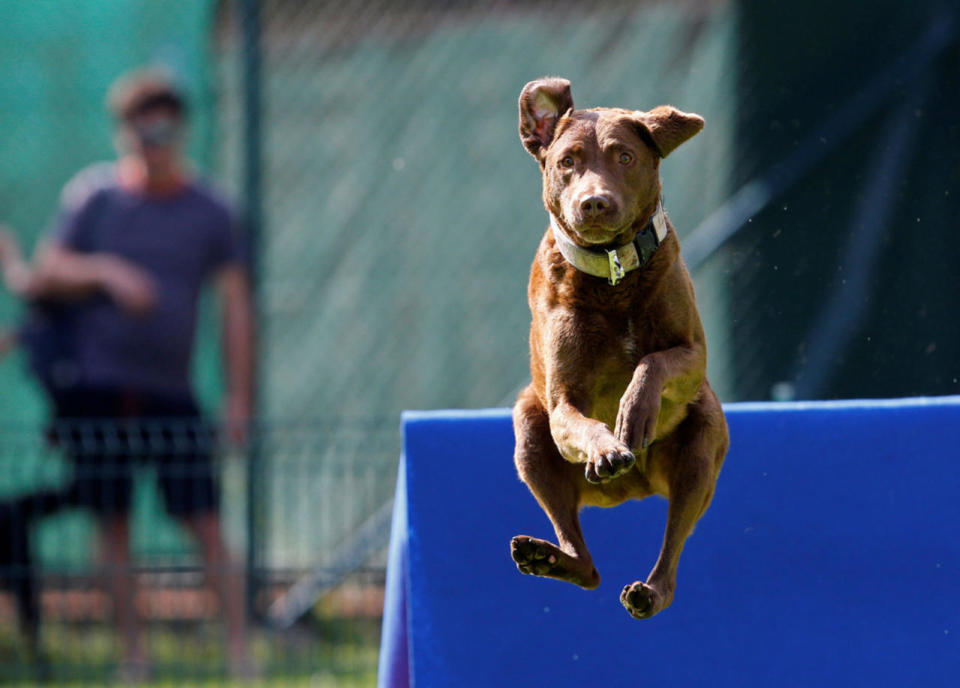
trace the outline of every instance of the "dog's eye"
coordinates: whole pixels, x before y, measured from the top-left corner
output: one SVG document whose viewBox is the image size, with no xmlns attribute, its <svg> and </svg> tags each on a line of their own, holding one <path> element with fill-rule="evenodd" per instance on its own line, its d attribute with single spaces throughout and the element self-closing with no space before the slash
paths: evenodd
<svg viewBox="0 0 960 688">
<path fill-rule="evenodd" d="M 629 152 L 623 151 L 618 155 L 618 160 L 621 165 L 629 165 L 633 160 L 633 156 Z"/>
<path fill-rule="evenodd" d="M 563 157 L 560 161 L 560 166 L 564 168 L 571 168 L 574 166 L 575 162 L 573 157 L 569 155 Z"/>
</svg>

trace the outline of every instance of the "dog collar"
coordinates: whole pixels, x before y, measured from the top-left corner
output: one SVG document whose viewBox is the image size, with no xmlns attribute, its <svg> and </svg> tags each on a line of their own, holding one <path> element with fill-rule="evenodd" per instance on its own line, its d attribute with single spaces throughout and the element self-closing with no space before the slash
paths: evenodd
<svg viewBox="0 0 960 688">
<path fill-rule="evenodd" d="M 565 259 L 578 270 L 597 277 L 606 278 L 611 286 L 616 286 L 627 273 L 637 269 L 646 264 L 666 237 L 668 230 L 662 204 L 659 200 L 655 212 L 647 224 L 632 241 L 613 249 L 590 249 L 579 246 L 564 231 L 554 215 L 550 212 L 550 223 L 553 230 L 556 245 Z"/>
</svg>

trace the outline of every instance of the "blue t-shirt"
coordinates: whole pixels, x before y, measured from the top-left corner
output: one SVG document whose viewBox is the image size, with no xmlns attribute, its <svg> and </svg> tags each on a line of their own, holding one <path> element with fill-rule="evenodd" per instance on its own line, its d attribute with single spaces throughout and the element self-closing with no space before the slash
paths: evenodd
<svg viewBox="0 0 960 688">
<path fill-rule="evenodd" d="M 100 294 L 78 303 L 74 329 L 76 355 L 81 385 L 134 390 L 144 393 L 181 395 L 190 393 L 189 374 L 196 326 L 199 295 L 206 280 L 221 268 L 241 262 L 231 209 L 219 195 L 201 183 L 192 183 L 171 197 L 148 197 L 119 187 L 111 165 L 100 164 L 83 171 L 64 190 L 61 213 L 54 229 L 54 237 L 61 245 L 76 251 L 106 253 L 121 257 L 144 269 L 154 280 L 158 293 L 155 307 L 145 315 L 135 316 L 123 311 L 112 299 Z"/>
</svg>

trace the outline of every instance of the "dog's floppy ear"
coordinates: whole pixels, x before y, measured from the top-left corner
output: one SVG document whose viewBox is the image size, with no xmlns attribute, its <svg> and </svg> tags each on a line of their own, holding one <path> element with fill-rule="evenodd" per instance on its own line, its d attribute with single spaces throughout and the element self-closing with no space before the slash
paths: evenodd
<svg viewBox="0 0 960 688">
<path fill-rule="evenodd" d="M 521 92 L 519 100 L 519 130 L 521 139 L 526 149 L 539 160 L 542 151 L 552 143 L 557 123 L 563 115 L 574 107 L 571 94 L 569 81 L 562 78 L 543 78 L 528 83 Z"/>
<path fill-rule="evenodd" d="M 701 131 L 704 125 L 704 119 L 698 115 L 682 112 L 671 106 L 659 106 L 647 112 L 638 113 L 637 122 L 653 142 L 661 157 L 665 158 L 671 152 L 681 144 Z"/>
</svg>

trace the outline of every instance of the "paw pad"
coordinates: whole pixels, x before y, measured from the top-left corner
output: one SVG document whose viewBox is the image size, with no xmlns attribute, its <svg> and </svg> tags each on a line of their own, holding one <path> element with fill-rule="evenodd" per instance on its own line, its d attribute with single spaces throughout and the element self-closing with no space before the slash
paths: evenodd
<svg viewBox="0 0 960 688">
<path fill-rule="evenodd" d="M 620 601 L 628 612 L 636 619 L 644 619 L 649 618 L 659 611 L 657 607 L 658 597 L 656 591 L 645 583 L 637 582 L 624 587 L 620 596 Z"/>
</svg>

